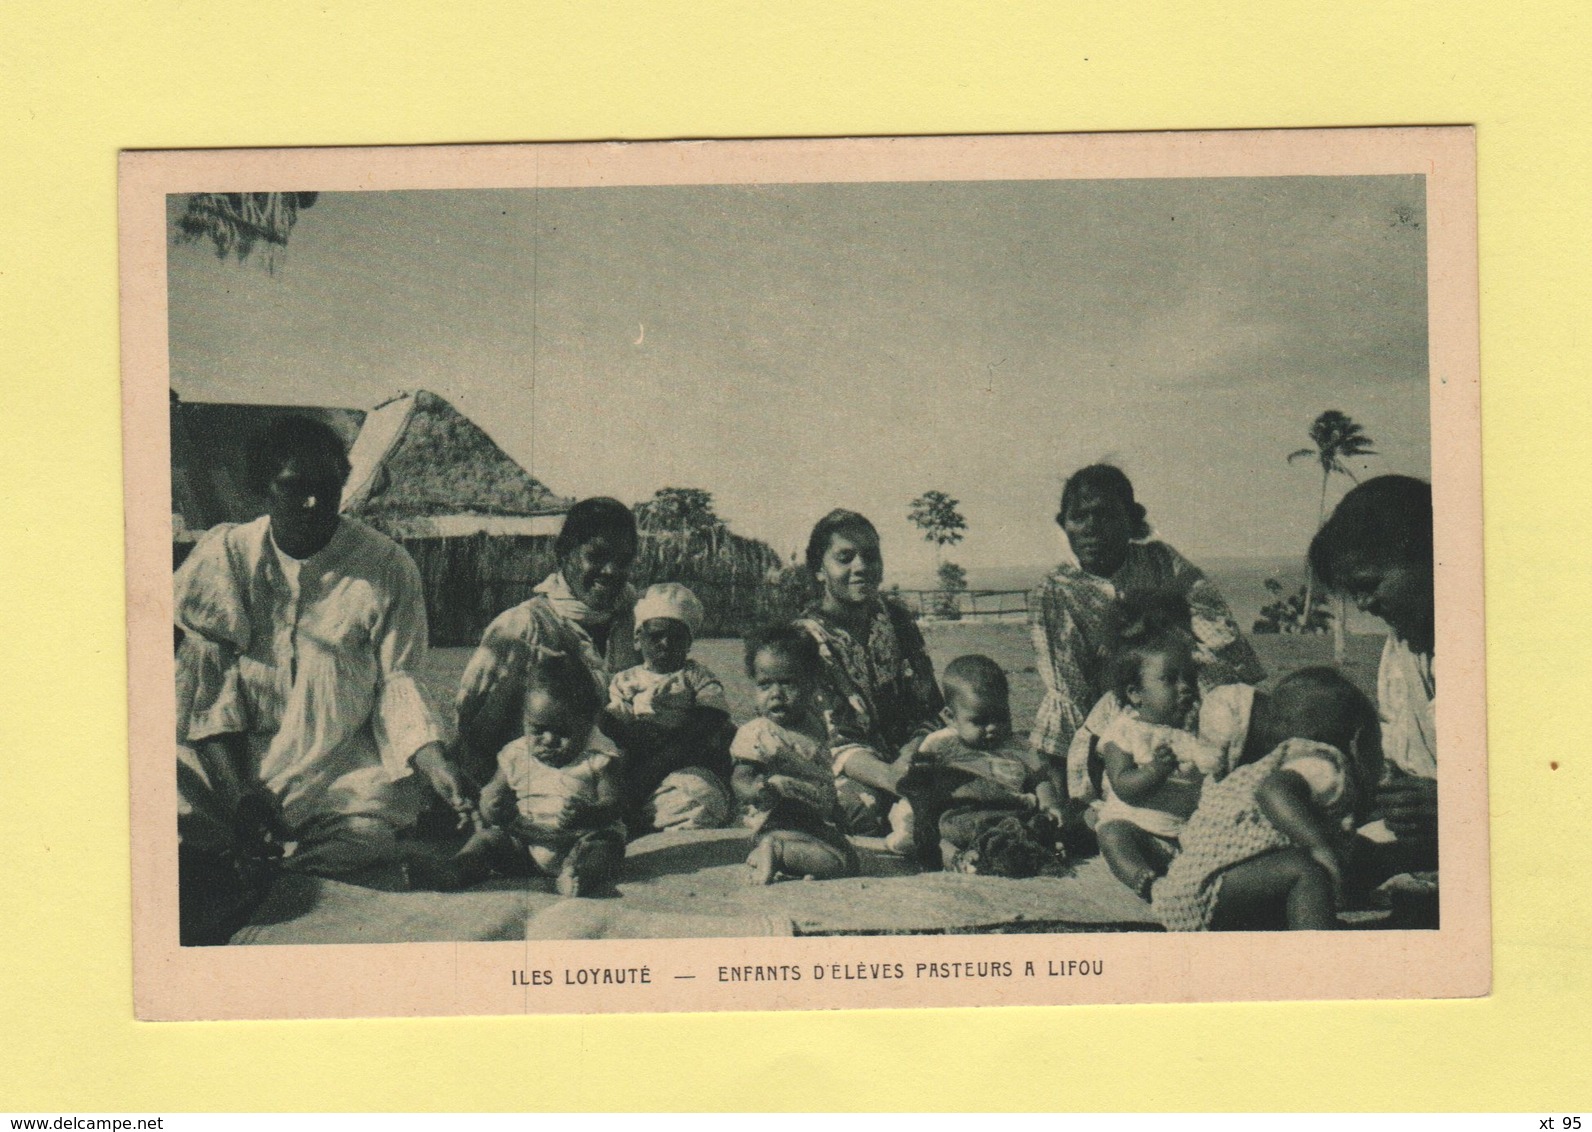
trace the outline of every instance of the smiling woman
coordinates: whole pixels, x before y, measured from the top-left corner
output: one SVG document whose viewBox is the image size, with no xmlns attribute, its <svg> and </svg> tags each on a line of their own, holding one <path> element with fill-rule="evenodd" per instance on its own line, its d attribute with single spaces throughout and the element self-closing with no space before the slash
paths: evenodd
<svg viewBox="0 0 1592 1132">
<path fill-rule="evenodd" d="M 528 667 L 536 657 L 555 652 L 579 659 L 607 702 L 612 677 L 635 666 L 639 659 L 634 613 L 637 596 L 629 581 L 638 546 L 637 522 L 629 509 L 613 498 L 595 497 L 578 502 L 568 513 L 553 548 L 560 567 L 537 586 L 534 597 L 501 613 L 489 626 L 463 674 L 457 699 L 460 736 L 460 762 L 481 783 L 493 775 L 500 751 L 519 738 Z M 689 768 L 659 775 L 645 783 L 645 797 L 626 796 L 625 805 L 632 815 L 632 835 L 650 828 L 710 828 L 724 825 L 731 815 L 728 790 L 709 773 Z"/>
<path fill-rule="evenodd" d="M 878 594 L 883 572 L 879 535 L 871 522 L 858 512 L 836 509 L 814 526 L 807 546 L 806 563 L 822 588 L 821 596 L 798 621 L 818 643 L 833 708 L 829 714 L 829 738 L 841 804 L 851 834 L 883 834 L 903 776 L 922 740 L 939 726 L 938 715 L 944 705 L 922 637 L 908 612 Z"/>
<path fill-rule="evenodd" d="M 634 519 L 628 508 L 612 498 L 593 497 L 572 506 L 553 546 L 559 567 L 538 585 L 534 597 L 503 612 L 489 625 L 462 676 L 457 700 L 462 765 L 483 782 L 491 776 L 500 749 L 519 738 L 527 667 L 539 653 L 560 653 L 580 659 L 606 700 L 610 675 L 637 662 L 631 613 L 637 597 L 628 580 L 639 542 Z"/>
<path fill-rule="evenodd" d="M 1382 744 L 1390 769 L 1378 795 L 1387 826 L 1397 841 L 1378 853 L 1389 861 L 1365 865 L 1376 877 L 1409 868 L 1435 869 L 1438 825 L 1435 660 L 1434 531 L 1431 485 L 1412 476 L 1386 475 L 1365 481 L 1346 495 L 1310 543 L 1309 562 L 1317 578 L 1330 590 L 1348 595 L 1362 611 L 1382 619 L 1391 629 L 1380 662 L 1377 686 Z"/>
</svg>

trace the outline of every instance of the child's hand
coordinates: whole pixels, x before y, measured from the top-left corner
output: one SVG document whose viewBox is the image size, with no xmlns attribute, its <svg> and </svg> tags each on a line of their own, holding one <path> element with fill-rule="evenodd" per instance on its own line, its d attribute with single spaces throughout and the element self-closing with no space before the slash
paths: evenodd
<svg viewBox="0 0 1592 1132">
<path fill-rule="evenodd" d="M 504 779 L 495 779 L 482 790 L 479 802 L 481 814 L 487 823 L 497 826 L 511 825 L 518 816 L 517 803 L 512 789 Z"/>
<path fill-rule="evenodd" d="M 587 824 L 595 810 L 595 806 L 585 799 L 572 797 L 564 801 L 555 821 L 556 828 L 561 832 L 567 832 Z"/>
<path fill-rule="evenodd" d="M 1152 752 L 1152 764 L 1159 770 L 1168 775 L 1176 772 L 1180 764 L 1178 757 L 1171 744 L 1163 741 L 1157 744 Z"/>
<path fill-rule="evenodd" d="M 903 772 L 911 767 L 919 756 L 920 748 L 926 736 L 918 735 L 910 739 L 899 748 L 896 764 Z"/>
</svg>

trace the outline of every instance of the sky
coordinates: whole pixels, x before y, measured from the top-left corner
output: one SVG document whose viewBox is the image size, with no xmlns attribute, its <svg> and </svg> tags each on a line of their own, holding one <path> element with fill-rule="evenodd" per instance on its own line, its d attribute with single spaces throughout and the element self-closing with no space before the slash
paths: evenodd
<svg viewBox="0 0 1592 1132">
<path fill-rule="evenodd" d="M 277 272 L 218 258 L 206 245 L 171 245 L 169 259 L 170 382 L 184 400 L 371 407 L 400 390 L 428 389 L 447 398 L 556 493 L 640 501 L 665 486 L 706 488 L 731 528 L 791 554 L 820 515 L 840 505 L 864 512 L 879 526 L 890 575 L 933 569 L 934 551 L 905 519 L 911 499 L 932 488 L 959 499 L 968 537 L 945 556 L 973 569 L 1048 563 L 1060 554 L 1054 511 L 1067 473 L 1104 458 L 1128 472 L 1157 532 L 1191 558 L 1301 556 L 1318 519 L 1320 466 L 1286 462 L 1320 411 L 1338 408 L 1365 426 L 1379 454 L 1356 463 L 1355 474 L 1430 474 L 1423 178 L 1405 176 L 625 187 L 324 194 L 300 218 Z M 1328 505 L 1352 484 L 1334 476 Z"/>
</svg>

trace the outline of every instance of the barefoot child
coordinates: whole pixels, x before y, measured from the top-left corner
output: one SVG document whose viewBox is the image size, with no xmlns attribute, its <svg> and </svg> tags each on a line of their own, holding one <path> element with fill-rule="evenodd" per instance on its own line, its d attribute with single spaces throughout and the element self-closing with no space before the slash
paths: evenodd
<svg viewBox="0 0 1592 1132">
<path fill-rule="evenodd" d="M 616 754 L 590 745 L 602 701 L 588 671 L 574 658 L 555 653 L 538 657 L 528 665 L 522 737 L 506 745 L 498 755 L 496 774 L 481 792 L 480 809 L 484 823 L 435 880 L 435 887 L 460 888 L 486 877 L 493 871 L 554 877 L 557 891 L 564 896 L 589 896 L 611 890 L 624 855 L 625 831 L 619 820 L 620 789 Z"/>
<path fill-rule="evenodd" d="M 963 872 L 1014 877 L 1032 876 L 1054 858 L 1055 838 L 1062 814 L 1037 752 L 1013 739 L 1007 677 L 996 661 L 982 655 L 956 657 L 944 670 L 941 683 L 946 700 L 944 718 L 948 725 L 926 737 L 901 785 L 915 814 L 916 856 L 925 868 L 949 867 Z"/>
<path fill-rule="evenodd" d="M 754 883 L 769 884 L 783 877 L 833 878 L 857 874 L 857 853 L 835 824 L 839 809 L 825 720 L 814 704 L 823 667 L 816 642 L 797 626 L 782 626 L 749 636 L 746 649 L 747 672 L 754 684 L 759 717 L 739 728 L 731 748 L 734 765 L 732 781 L 736 797 L 747 809 L 756 835 L 749 861 Z"/>
<path fill-rule="evenodd" d="M 1204 777 L 1222 772 L 1222 750 L 1202 743 L 1186 727 L 1198 703 L 1197 669 L 1188 639 L 1173 628 L 1149 627 L 1144 633 L 1125 635 L 1113 665 L 1113 687 L 1122 710 L 1105 729 L 1098 746 L 1105 770 L 1097 833 L 1102 854 L 1115 876 L 1146 901 L 1153 882 L 1166 871 L 1177 851 L 1183 825 L 1198 805 Z"/>
<path fill-rule="evenodd" d="M 1336 909 L 1358 809 L 1371 799 L 1382 765 L 1377 716 L 1368 698 L 1333 668 L 1307 668 L 1286 676 L 1267 699 L 1264 726 L 1252 724 L 1242 763 L 1220 782 L 1208 785 L 1198 807 L 1182 831 L 1182 852 L 1153 890 L 1153 908 L 1168 930 L 1240 929 L 1274 925 L 1279 919 L 1290 929 L 1324 930 L 1337 927 Z"/>
<path fill-rule="evenodd" d="M 722 682 L 712 671 L 688 655 L 705 617 L 702 604 L 689 588 L 675 582 L 650 586 L 634 606 L 635 642 L 644 662 L 612 676 L 603 728 L 624 753 L 624 796 L 634 813 L 630 824 L 640 831 L 686 824 L 698 829 L 723 825 L 730 820 L 728 744 L 733 733 Z M 695 778 L 688 793 L 700 811 L 688 823 L 673 820 L 681 815 L 660 812 L 657 795 L 667 779 L 677 774 Z"/>
</svg>

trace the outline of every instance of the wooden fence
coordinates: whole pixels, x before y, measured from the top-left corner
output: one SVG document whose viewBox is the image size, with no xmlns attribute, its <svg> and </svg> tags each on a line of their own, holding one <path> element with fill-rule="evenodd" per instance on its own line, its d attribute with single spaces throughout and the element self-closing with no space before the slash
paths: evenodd
<svg viewBox="0 0 1592 1132">
<path fill-rule="evenodd" d="M 909 590 L 890 590 L 891 595 L 897 597 L 916 618 L 940 620 L 1026 620 L 1028 612 L 1028 590 Z"/>
</svg>

